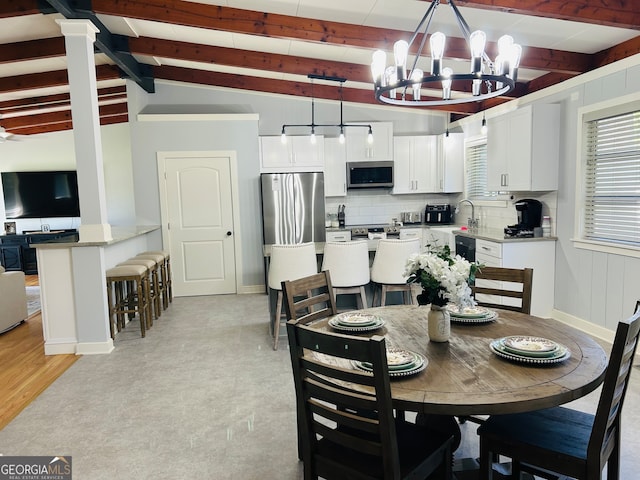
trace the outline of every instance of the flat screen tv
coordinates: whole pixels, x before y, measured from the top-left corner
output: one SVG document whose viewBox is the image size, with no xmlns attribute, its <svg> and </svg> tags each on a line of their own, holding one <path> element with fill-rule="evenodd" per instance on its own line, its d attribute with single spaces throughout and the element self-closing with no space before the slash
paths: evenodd
<svg viewBox="0 0 640 480">
<path fill-rule="evenodd" d="M 2 172 L 2 183 L 4 196 L 6 219 L 57 217 L 80 217 L 77 178 L 76 171 L 33 171 L 31 172 Z"/>
</svg>

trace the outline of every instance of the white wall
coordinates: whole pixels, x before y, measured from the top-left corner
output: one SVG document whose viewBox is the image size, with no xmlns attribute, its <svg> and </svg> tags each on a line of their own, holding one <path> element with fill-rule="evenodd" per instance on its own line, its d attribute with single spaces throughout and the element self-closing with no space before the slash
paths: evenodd
<svg viewBox="0 0 640 480">
<path fill-rule="evenodd" d="M 107 209 L 109 223 L 115 226 L 133 225 L 135 221 L 135 213 L 133 197 L 133 181 L 131 165 L 131 154 L 129 128 L 127 124 L 101 126 Z M 76 169 L 75 151 L 72 131 L 33 135 L 23 138 L 19 141 L 8 141 L 0 144 L 0 171 L 72 170 Z M 18 234 L 24 230 L 39 230 L 44 223 L 49 224 L 52 229 L 78 228 L 80 222 L 80 218 L 49 218 L 45 219 L 15 219 Z M 0 194 L 0 218 L 2 225 L 6 221 L 3 196 Z"/>
</svg>

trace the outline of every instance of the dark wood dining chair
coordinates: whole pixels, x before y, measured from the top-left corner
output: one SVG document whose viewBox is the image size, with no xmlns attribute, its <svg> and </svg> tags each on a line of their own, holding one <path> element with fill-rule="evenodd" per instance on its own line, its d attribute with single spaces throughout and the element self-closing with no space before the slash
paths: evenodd
<svg viewBox="0 0 640 480">
<path fill-rule="evenodd" d="M 287 323 L 287 328 L 299 419 L 300 445 L 304 467 L 304 480 L 321 478 L 329 479 L 381 479 L 428 478 L 432 473 L 443 479 L 452 479 L 452 437 L 393 417 L 390 381 L 387 362 L 385 339 L 379 335 L 368 338 L 320 331 L 292 320 Z M 366 362 L 371 365 L 372 373 L 368 373 L 351 366 L 351 362 Z"/>
<path fill-rule="evenodd" d="M 492 459 L 497 455 L 503 455 L 512 459 L 513 478 L 518 479 L 522 470 L 544 478 L 555 478 L 566 476 L 580 480 L 602 479 L 602 470 L 607 466 L 607 480 L 619 480 L 621 413 L 640 332 L 640 311 L 636 311 L 629 319 L 619 322 L 595 415 L 563 407 L 557 407 L 526 413 L 492 416 L 478 428 L 480 440 L 480 479 L 492 480 Z"/>
<path fill-rule="evenodd" d="M 484 284 L 478 287 L 477 283 L 471 286 L 473 294 L 479 305 L 491 308 L 500 308 L 530 314 L 531 308 L 531 300 L 533 269 L 529 268 L 518 269 L 498 267 L 484 266 L 475 275 L 476 280 L 488 280 L 500 282 L 508 282 L 522 285 L 517 288 L 506 288 L 511 286 L 502 284 L 502 288 L 496 288 L 492 285 Z M 490 300 L 479 300 L 477 296 L 477 294 L 519 299 L 520 306 L 516 306 L 494 302 Z"/>
<path fill-rule="evenodd" d="M 305 324 L 335 315 L 337 311 L 336 301 L 332 285 L 329 271 L 322 272 L 295 280 L 282 282 L 282 289 L 287 320 L 293 320 Z"/>
</svg>

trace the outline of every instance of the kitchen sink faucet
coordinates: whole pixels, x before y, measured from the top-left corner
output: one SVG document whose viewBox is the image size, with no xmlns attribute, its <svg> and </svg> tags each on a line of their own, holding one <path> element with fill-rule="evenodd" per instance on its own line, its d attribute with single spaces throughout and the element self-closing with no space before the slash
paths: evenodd
<svg viewBox="0 0 640 480">
<path fill-rule="evenodd" d="M 468 228 L 471 230 L 477 230 L 478 226 L 478 220 L 475 216 L 475 208 L 473 203 L 468 199 L 464 199 L 457 203 L 457 205 L 455 211 L 456 214 L 459 213 L 459 208 L 460 204 L 464 202 L 468 203 L 471 207 L 471 216 L 468 220 Z"/>
</svg>

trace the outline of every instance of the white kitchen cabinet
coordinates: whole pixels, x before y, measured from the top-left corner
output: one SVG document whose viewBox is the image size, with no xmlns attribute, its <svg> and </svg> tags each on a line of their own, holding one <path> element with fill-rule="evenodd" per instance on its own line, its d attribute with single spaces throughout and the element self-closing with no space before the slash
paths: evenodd
<svg viewBox="0 0 640 480">
<path fill-rule="evenodd" d="M 316 135 L 316 144 L 311 143 L 310 136 L 288 136 L 286 143 L 283 144 L 280 136 L 264 136 L 260 137 L 261 173 L 278 172 L 293 172 L 316 171 L 323 171 L 324 167 L 324 137 L 321 135 Z"/>
<path fill-rule="evenodd" d="M 487 148 L 487 186 L 489 191 L 544 191 L 557 190 L 558 186 L 560 111 L 560 104 L 541 104 L 527 106 L 488 121 Z"/>
<path fill-rule="evenodd" d="M 551 316 L 554 305 L 554 289 L 555 241 L 532 240 L 520 239 L 509 242 L 493 242 L 482 239 L 476 239 L 476 261 L 488 266 L 511 268 L 533 268 L 533 278 L 531 314 L 547 318 Z M 495 288 L 503 288 L 502 283 L 488 280 L 477 280 L 484 286 L 495 286 Z M 500 304 L 500 298 L 488 298 L 485 300 Z M 503 304 L 509 304 L 513 299 L 502 299 Z M 518 305 L 517 301 L 513 300 L 513 305 Z"/>
<path fill-rule="evenodd" d="M 464 133 L 449 133 L 449 136 L 441 135 L 438 138 L 438 152 L 436 170 L 436 192 L 443 193 L 455 193 L 464 191 Z"/>
<path fill-rule="evenodd" d="M 421 251 L 424 251 L 423 228 L 401 228 L 399 234 L 399 239 L 403 240 L 414 239 L 418 239 L 420 242 L 420 247 Z"/>
<path fill-rule="evenodd" d="M 351 230 L 343 230 L 339 231 L 333 230 L 326 230 L 326 242 L 342 242 L 351 241 Z"/>
<path fill-rule="evenodd" d="M 394 152 L 394 181 L 393 194 L 409 194 L 434 192 L 438 190 L 437 172 L 438 158 L 438 136 L 399 136 L 393 138 Z"/>
<path fill-rule="evenodd" d="M 367 161 L 384 160 L 388 161 L 393 160 L 393 126 L 392 122 L 378 122 L 368 123 L 353 122 L 350 124 L 367 125 L 371 125 L 373 136 L 373 143 L 368 143 L 368 128 L 360 127 L 345 127 L 346 149 L 346 153 L 347 161 Z"/>
<path fill-rule="evenodd" d="M 324 139 L 324 165 L 325 197 L 342 196 L 347 196 L 346 179 L 346 145 L 340 143 L 338 138 L 331 137 Z"/>
</svg>

